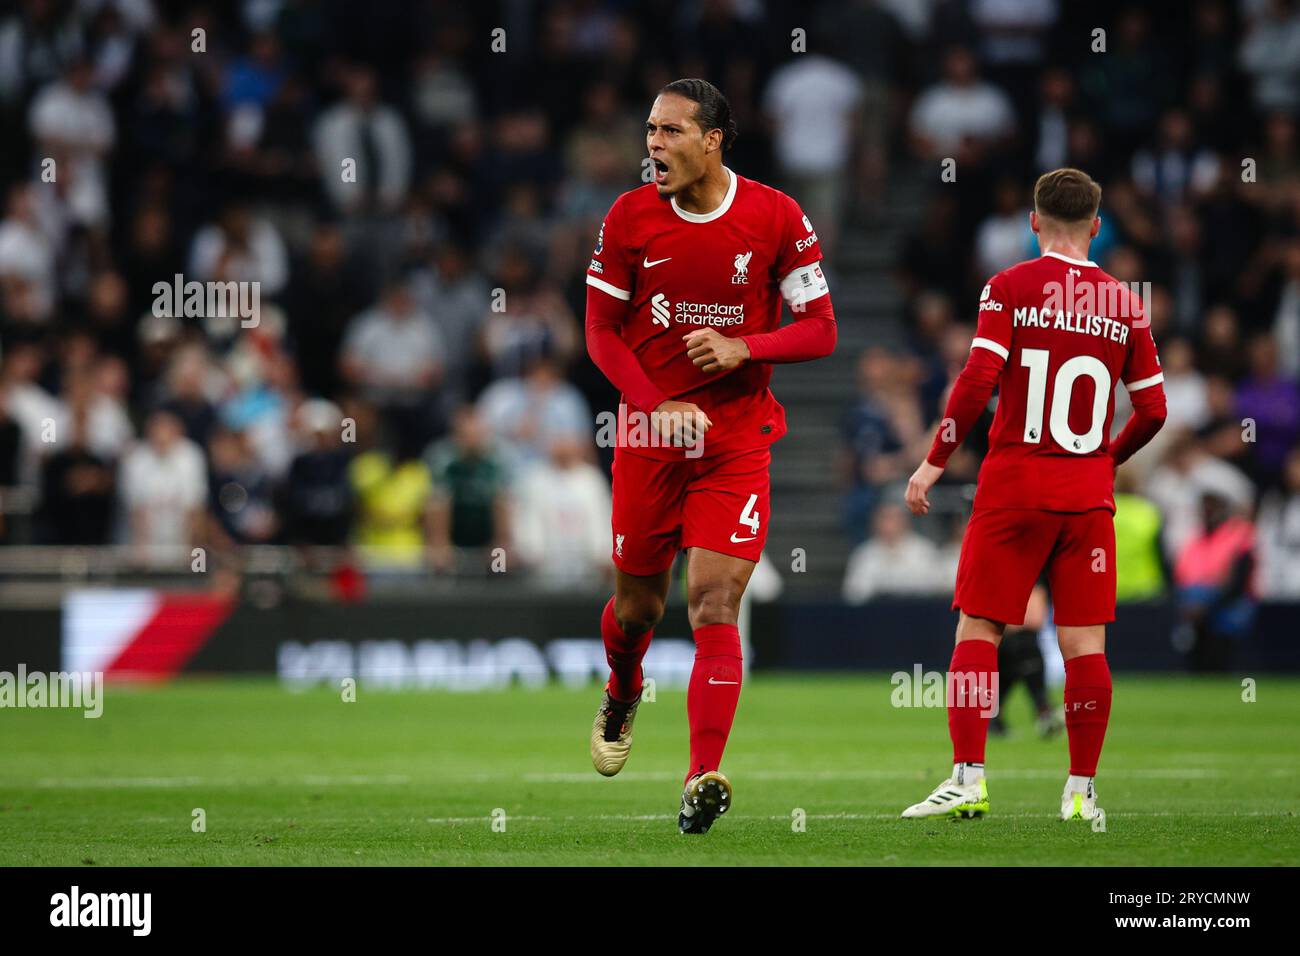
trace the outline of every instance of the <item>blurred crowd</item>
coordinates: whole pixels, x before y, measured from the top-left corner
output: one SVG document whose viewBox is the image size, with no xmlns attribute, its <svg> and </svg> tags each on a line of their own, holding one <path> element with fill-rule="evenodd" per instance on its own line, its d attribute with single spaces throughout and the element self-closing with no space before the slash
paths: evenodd
<svg viewBox="0 0 1300 956">
<path fill-rule="evenodd" d="M 871 348 L 859 359 L 859 393 L 843 420 L 848 530 L 862 538 L 844 578 L 844 596 L 852 602 L 877 593 L 940 593 L 951 589 L 967 502 L 953 509 L 949 540 L 934 541 L 909 526 L 897 490 L 925 454 L 950 387 L 968 352 L 980 290 L 992 275 L 1038 252 L 1028 221 L 1032 182 L 1044 171 L 1066 165 L 1084 168 L 1102 184 L 1101 228 L 1091 258 L 1122 282 L 1151 282 L 1147 306 L 1163 366 L 1169 413 L 1165 429 L 1117 475 L 1117 561 L 1120 601 L 1177 597 L 1188 638 L 1203 654 L 1247 630 L 1258 598 L 1300 598 L 1300 64 L 1300 5 L 1282 0 L 1124 5 L 1084 16 L 1050 0 L 996 3 L 972 0 L 945 21 L 933 75 L 899 105 L 900 132 L 911 160 L 931 169 L 928 207 L 902 247 L 896 273 L 905 295 L 906 349 Z M 950 465 L 943 481 L 956 485 L 975 480 L 994 404 Z M 1130 414 L 1125 391 L 1117 388 L 1116 435 Z M 955 159 L 955 182 L 937 175 L 945 159 Z"/>
<path fill-rule="evenodd" d="M 502 556 L 562 584 L 608 573 L 608 450 L 594 445 L 595 414 L 617 400 L 582 344 L 583 268 L 601 218 L 616 195 L 640 183 L 644 111 L 657 88 L 679 76 L 708 76 L 729 96 L 741 135 L 729 165 L 794 194 L 817 225 L 831 268 L 847 233 L 882 221 L 891 182 L 924 174 L 930 186 L 897 262 L 909 347 L 868 349 L 844 423 L 847 535 L 862 543 L 844 585 L 852 600 L 945 577 L 961 527 L 940 543 L 918 536 L 887 494 L 918 462 L 969 342 L 977 293 L 989 275 L 1035 252 L 1025 218 L 1036 173 L 1066 163 L 1088 169 L 1106 189 L 1094 258 L 1120 279 L 1153 281 L 1152 323 L 1165 363 L 1170 425 L 1123 477 L 1154 512 L 1154 588 L 1213 559 L 1185 558 L 1209 530 L 1200 516 L 1207 488 L 1226 501 L 1227 522 L 1249 524 L 1250 593 L 1299 595 L 1300 497 L 1300 394 L 1300 9 L 1285 0 L 1067 4 L 1059 0 L 690 0 L 511 2 L 288 0 L 17 0 L 0 5 L 0 117 L 9 135 L 0 159 L 0 539 L 11 543 L 131 545 L 142 561 L 175 562 L 194 545 L 229 551 L 248 545 L 356 546 L 371 566 L 468 571 Z M 188 314 L 155 288 L 175 281 L 257 283 L 261 303 L 255 324 L 227 314 Z M 949 467 L 950 482 L 973 481 L 982 451 L 976 434 Z M 940 163 L 955 159 L 956 181 L 940 181 Z"/>
</svg>

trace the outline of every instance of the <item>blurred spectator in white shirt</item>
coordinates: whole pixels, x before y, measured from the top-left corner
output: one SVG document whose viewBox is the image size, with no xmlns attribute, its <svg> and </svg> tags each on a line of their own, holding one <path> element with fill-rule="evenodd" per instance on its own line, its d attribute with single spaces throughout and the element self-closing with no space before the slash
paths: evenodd
<svg viewBox="0 0 1300 956">
<path fill-rule="evenodd" d="M 80 59 L 70 67 L 63 79 L 42 89 L 32 101 L 29 116 L 30 130 L 42 157 L 54 160 L 54 168 L 73 217 L 78 222 L 89 227 L 105 227 L 109 214 L 104 158 L 113 147 L 116 134 L 115 120 L 108 101 L 94 86 L 94 67 L 89 59 Z"/>
<path fill-rule="evenodd" d="M 847 566 L 842 589 L 844 601 L 851 604 L 862 604 L 879 595 L 918 595 L 939 593 L 952 586 L 945 574 L 938 550 L 933 542 L 911 530 L 910 517 L 898 503 L 887 503 L 880 506 L 873 517 L 871 537 L 852 551 Z"/>
<path fill-rule="evenodd" d="M 943 80 L 923 91 L 914 104 L 909 123 L 915 152 L 924 159 L 958 157 L 963 145 L 970 141 L 992 144 L 1009 137 L 1015 132 L 1015 117 L 1011 101 L 1000 88 L 981 80 L 975 58 L 967 48 L 954 47 L 945 55 Z"/>
<path fill-rule="evenodd" d="M 1201 528 L 1201 498 L 1208 493 L 1217 495 L 1239 509 L 1249 508 L 1254 498 L 1253 485 L 1244 472 L 1225 461 L 1207 453 L 1201 441 L 1192 433 L 1185 431 L 1173 436 L 1163 463 L 1153 471 L 1142 489 L 1142 493 L 1160 508 L 1164 522 L 1163 543 L 1166 555 L 1173 559 Z"/>
<path fill-rule="evenodd" d="M 11 188 L 8 196 L 6 217 L 0 224 L 0 305 L 8 316 L 42 323 L 48 318 L 56 302 L 57 292 L 55 265 L 56 251 L 38 216 L 32 186 L 21 184 Z"/>
<path fill-rule="evenodd" d="M 1195 352 L 1188 340 L 1180 337 L 1170 337 L 1160 345 L 1160 355 L 1167 405 L 1166 424 L 1150 443 L 1138 451 L 1126 466 L 1143 478 L 1152 472 L 1184 431 L 1198 431 L 1210 424 L 1212 418 L 1207 379 L 1195 368 Z M 1111 436 L 1112 441 L 1122 430 L 1132 415 L 1131 399 L 1126 388 L 1117 385 L 1115 392 L 1115 413 L 1112 421 Z"/>
<path fill-rule="evenodd" d="M 1256 526 L 1258 554 L 1260 559 L 1259 580 L 1261 596 L 1267 599 L 1295 601 L 1300 598 L 1300 448 L 1296 448 L 1287 457 L 1282 477 L 1282 488 L 1267 493 L 1261 505 Z"/>
<path fill-rule="evenodd" d="M 43 388 L 37 381 L 45 359 L 41 348 L 33 343 L 18 342 L 8 347 L 0 365 L 0 391 L 5 392 L 8 417 L 21 428 L 22 437 L 18 471 L 19 483 L 32 488 L 37 480 L 40 459 L 53 451 L 57 437 L 65 432 L 68 421 L 68 410 L 66 405 Z"/>
<path fill-rule="evenodd" d="M 1069 72 L 1057 66 L 1045 71 L 1040 82 L 1040 99 L 1037 122 L 1038 126 L 1037 143 L 1034 154 L 1036 171 L 1041 173 L 1068 165 L 1070 120 L 1073 112 L 1076 91 L 1074 79 Z"/>
<path fill-rule="evenodd" d="M 1161 346 L 1161 363 L 1164 376 L 1163 387 L 1166 395 L 1167 407 L 1166 428 L 1187 427 L 1195 431 L 1209 422 L 1206 378 L 1196 369 L 1194 349 L 1186 339 L 1172 337 Z"/>
<path fill-rule="evenodd" d="M 527 466 L 544 458 L 548 450 L 558 438 L 570 438 L 590 444 L 595 425 L 590 408 L 578 389 L 563 378 L 555 361 L 546 353 L 533 360 L 522 377 L 501 379 L 489 386 L 478 399 L 478 408 L 501 451 L 508 468 L 516 475 L 521 475 Z"/>
<path fill-rule="evenodd" d="M 1300 239 L 1293 239 L 1285 245 L 1282 260 L 1282 288 L 1273 324 L 1273 334 L 1278 344 L 1279 368 L 1283 376 L 1294 379 L 1300 378 Z"/>
<path fill-rule="evenodd" d="M 219 221 L 203 227 L 196 233 L 191 247 L 188 280 L 225 282 L 232 281 L 260 283 L 259 294 L 262 301 L 273 297 L 283 289 L 288 279 L 288 256 L 286 246 L 278 231 L 269 220 L 255 216 L 243 202 L 232 202 L 223 209 Z M 206 316 L 207 323 L 212 324 L 217 317 Z M 234 333 L 222 330 L 224 338 Z M 232 324 L 238 324 L 239 317 L 235 316 Z M 173 277 L 159 277 L 166 281 Z"/>
<path fill-rule="evenodd" d="M 981 282 L 1028 258 L 1033 237 L 1028 220 L 1029 209 L 1024 200 L 1023 189 L 1014 178 L 1006 178 L 999 181 L 994 196 L 995 209 L 980 225 L 975 240 L 976 269 Z"/>
<path fill-rule="evenodd" d="M 145 428 L 146 439 L 127 454 L 122 463 L 119 488 L 129 521 L 130 540 L 142 562 L 157 565 L 173 564 L 178 567 L 188 566 L 190 558 L 188 551 L 201 531 L 207 500 L 207 471 L 202 449 L 185 437 L 180 419 L 171 413 L 159 410 L 150 415 Z"/>
<path fill-rule="evenodd" d="M 409 283 L 405 279 L 389 282 L 378 304 L 352 319 L 346 333 L 341 361 L 344 379 L 361 388 L 369 401 L 381 406 L 419 404 L 441 382 L 446 355 L 446 344 L 434 320 L 418 306 Z"/>
<path fill-rule="evenodd" d="M 1037 66 L 1043 61 L 1049 48 L 1050 32 L 1060 16 L 1058 0 L 969 0 L 967 6 L 970 18 L 981 40 L 981 60 L 991 67 Z"/>
<path fill-rule="evenodd" d="M 1197 144 L 1191 119 L 1185 110 L 1171 108 L 1161 116 L 1156 141 L 1135 153 L 1131 165 L 1132 178 L 1141 193 L 1157 199 L 1169 208 L 1184 200 L 1202 197 L 1216 185 L 1219 177 L 1220 159 L 1211 151 Z"/>
<path fill-rule="evenodd" d="M 1258 6 L 1261 10 L 1252 20 L 1239 48 L 1239 61 L 1242 68 L 1253 80 L 1252 95 L 1256 108 L 1262 112 L 1273 111 L 1293 112 L 1300 107 L 1300 11 L 1292 0 L 1266 0 Z"/>
<path fill-rule="evenodd" d="M 126 403 L 128 384 L 126 367 L 122 360 L 114 356 L 93 358 L 85 369 L 68 375 L 62 397 L 68 404 L 81 410 L 83 441 L 88 451 L 107 461 L 116 461 L 126 449 L 135 436 Z"/>
<path fill-rule="evenodd" d="M 355 67 L 347 72 L 345 98 L 320 116 L 314 130 L 315 150 L 324 190 L 340 211 L 351 213 L 390 213 L 396 211 L 407 194 L 411 181 L 412 151 L 406 123 L 397 110 L 379 101 L 376 77 L 369 68 Z M 344 161 L 349 161 L 356 175 L 344 178 Z"/>
<path fill-rule="evenodd" d="M 836 60 L 813 52 L 792 59 L 774 71 L 763 97 L 763 109 L 774 128 L 774 151 L 782 184 L 786 191 L 799 197 L 800 204 L 818 232 L 823 249 L 832 249 L 845 203 L 860 102 L 863 96 L 862 84 L 854 72 Z"/>
<path fill-rule="evenodd" d="M 464 400 L 469 390 L 469 375 L 476 357 L 476 350 L 485 318 L 485 306 L 490 300 L 490 288 L 467 252 L 459 246 L 451 243 L 442 243 L 437 249 L 428 268 L 413 275 L 413 289 L 421 310 L 431 316 L 442 334 L 447 350 L 446 360 L 447 390 L 457 401 Z"/>
<path fill-rule="evenodd" d="M 513 525 L 515 545 L 519 558 L 546 584 L 554 587 L 598 585 L 609 574 L 611 541 L 611 494 L 609 484 L 601 470 L 589 462 L 588 440 L 575 435 L 558 435 L 550 441 L 547 457 L 525 470 L 516 492 Z"/>
</svg>

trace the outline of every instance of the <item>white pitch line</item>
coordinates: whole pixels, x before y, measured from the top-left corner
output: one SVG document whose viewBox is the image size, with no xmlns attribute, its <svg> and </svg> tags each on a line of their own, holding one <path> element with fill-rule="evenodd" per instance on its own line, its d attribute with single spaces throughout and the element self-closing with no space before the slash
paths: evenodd
<svg viewBox="0 0 1300 956">
<path fill-rule="evenodd" d="M 240 815 L 234 822 L 240 827 L 257 826 L 267 828 L 292 824 L 295 830 L 306 831 L 318 826 L 342 825 L 355 828 L 364 824 L 389 826 L 427 824 L 443 825 L 464 824 L 486 824 L 498 819 L 489 815 L 477 816 L 376 818 L 372 816 L 340 817 L 249 817 Z M 1120 810 L 1108 812 L 1108 821 L 1131 817 L 1160 818 L 1282 818 L 1295 816 L 1298 811 L 1237 811 L 1233 812 Z M 506 815 L 505 821 L 553 822 L 578 822 L 595 821 L 638 822 L 675 821 L 674 814 Z M 805 820 L 889 821 L 902 819 L 897 813 L 837 813 L 806 813 Z M 1042 812 L 1026 811 L 1005 812 L 994 810 L 989 819 L 1056 819 L 1051 811 Z M 129 822 L 139 824 L 180 824 L 188 828 L 189 817 L 150 816 L 134 818 Z M 789 814 L 762 815 L 728 813 L 727 819 L 789 822 L 792 818 Z M 83 823 L 96 821 L 100 818 L 83 816 L 76 819 Z M 73 818 L 62 818 L 71 823 Z"/>
<path fill-rule="evenodd" d="M 1226 813 L 1209 811 L 1158 811 L 1124 810 L 1107 813 L 1108 821 L 1131 817 L 1286 817 L 1294 815 L 1287 811 L 1250 811 Z M 545 816 L 514 816 L 507 814 L 504 818 L 507 822 L 521 820 L 559 822 L 600 820 L 623 821 L 651 821 L 676 820 L 675 814 L 634 815 L 630 814 L 608 814 Z M 806 820 L 902 820 L 898 813 L 846 813 L 806 814 Z M 1029 811 L 1007 812 L 994 811 L 989 818 L 1042 819 L 1057 819 L 1053 812 L 1035 812 Z M 463 823 L 487 823 L 494 820 L 492 816 L 428 818 L 424 822 L 438 824 Z M 790 814 L 764 815 L 727 813 L 726 819 L 777 821 L 790 822 Z"/>
<path fill-rule="evenodd" d="M 162 777 L 53 778 L 43 778 L 35 782 L 36 787 L 44 789 L 106 789 L 173 788 L 203 786 L 225 787 L 282 786 L 343 786 L 366 785 L 401 785 L 411 783 L 411 778 L 404 775 L 367 776 L 363 775 L 339 776 L 306 775 L 298 777 L 250 779 L 209 778 L 194 776 Z M 20 788 L 30 785 L 26 782 L 1 781 L 0 787 Z"/>
<path fill-rule="evenodd" d="M 494 822 L 497 818 L 490 816 L 474 817 L 425 818 L 425 823 L 436 824 L 477 823 Z M 506 815 L 502 819 L 509 821 L 525 820 L 530 821 L 548 821 L 556 818 L 532 815 L 520 815 L 516 816 Z"/>
<path fill-rule="evenodd" d="M 739 779 L 759 781 L 911 780 L 928 779 L 934 772 L 875 769 L 823 771 L 736 771 L 734 775 Z M 1108 769 L 1100 776 L 1107 778 L 1203 779 L 1240 776 L 1241 771 L 1214 768 L 1137 768 L 1131 769 Z M 606 779 L 589 772 L 524 773 L 522 780 L 529 783 L 601 783 Z M 1058 769 L 1007 769 L 990 772 L 990 779 L 1054 779 L 1064 775 Z M 619 775 L 621 779 L 643 782 L 655 782 L 679 779 L 681 775 L 668 772 L 628 772 Z M 1289 776 L 1300 772 L 1300 768 L 1271 768 L 1271 776 Z"/>
<path fill-rule="evenodd" d="M 152 788 L 168 788 L 205 785 L 208 781 L 201 777 L 190 776 L 188 777 L 122 777 L 100 778 L 44 778 L 36 781 L 37 788 L 113 789 Z M 6 782 L 4 786 L 12 786 Z"/>
<path fill-rule="evenodd" d="M 33 786 L 40 789 L 161 789 L 194 787 L 239 788 L 264 786 L 295 787 L 438 785 L 453 783 L 510 783 L 607 784 L 607 779 L 591 771 L 574 772 L 482 773 L 439 775 L 416 778 L 406 775 L 305 775 L 293 777 L 221 778 L 195 776 L 73 778 L 53 777 L 37 779 Z M 847 781 L 897 780 L 924 781 L 940 771 L 865 769 L 843 770 L 737 770 L 736 778 L 759 782 Z M 1252 768 L 1122 768 L 1105 770 L 1101 778 L 1183 780 L 1234 778 L 1250 774 Z M 991 779 L 1022 780 L 1056 779 L 1063 775 L 1059 769 L 1009 768 L 990 773 Z M 681 774 L 670 771 L 626 771 L 617 778 L 626 782 L 656 783 L 680 780 Z M 1300 767 L 1275 767 L 1255 772 L 1272 777 L 1290 777 L 1300 773 Z M 31 780 L 0 780 L 0 788 L 21 790 L 33 787 Z"/>
</svg>

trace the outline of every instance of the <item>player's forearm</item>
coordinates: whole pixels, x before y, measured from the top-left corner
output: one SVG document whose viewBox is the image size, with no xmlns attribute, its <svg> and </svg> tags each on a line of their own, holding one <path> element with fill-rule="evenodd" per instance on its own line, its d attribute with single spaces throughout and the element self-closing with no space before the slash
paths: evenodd
<svg viewBox="0 0 1300 956">
<path fill-rule="evenodd" d="M 1135 412 L 1119 435 L 1110 446 L 1109 453 L 1117 466 L 1122 464 L 1150 441 L 1163 425 L 1165 418 L 1163 414 L 1158 417 L 1144 415 Z"/>
<path fill-rule="evenodd" d="M 945 467 L 950 456 L 960 445 L 985 408 L 992 394 L 1002 370 L 1002 360 L 987 349 L 974 348 L 965 366 L 955 382 L 946 405 L 944 415 L 925 461 L 941 469 Z"/>
<path fill-rule="evenodd" d="M 1130 394 L 1134 407 L 1133 414 L 1117 438 L 1110 444 L 1108 451 L 1117 466 L 1124 463 L 1151 440 L 1164 424 L 1167 415 L 1165 395 L 1159 384 Z"/>
<path fill-rule="evenodd" d="M 833 352 L 837 339 L 837 327 L 829 297 L 823 296 L 808 303 L 803 316 L 796 321 L 773 332 L 750 335 L 741 337 L 749 348 L 751 361 L 775 363 L 803 362 L 825 357 Z"/>
<path fill-rule="evenodd" d="M 622 313 L 627 307 L 600 290 L 589 287 L 587 291 L 586 335 L 588 354 L 600 370 L 631 404 L 646 412 L 651 412 L 670 397 L 651 381 L 620 334 Z"/>
</svg>

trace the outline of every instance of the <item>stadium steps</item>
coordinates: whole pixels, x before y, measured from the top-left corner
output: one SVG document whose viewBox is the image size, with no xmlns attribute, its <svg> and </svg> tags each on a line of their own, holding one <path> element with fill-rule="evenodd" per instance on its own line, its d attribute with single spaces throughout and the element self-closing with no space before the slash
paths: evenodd
<svg viewBox="0 0 1300 956">
<path fill-rule="evenodd" d="M 894 177 L 882 215 L 868 225 L 850 223 L 843 231 L 830 278 L 839 327 L 836 352 L 821 361 L 779 367 L 774 377 L 773 390 L 786 409 L 791 430 L 775 448 L 772 469 L 772 507 L 775 518 L 767 544 L 766 556 L 783 576 L 788 596 L 837 596 L 851 547 L 842 519 L 844 491 L 840 473 L 842 420 L 856 393 L 856 369 L 860 352 L 873 345 L 901 348 L 906 341 L 901 319 L 903 299 L 893 277 L 902 242 L 924 208 L 928 183 L 911 170 Z M 806 558 L 806 571 L 791 573 L 791 552 L 801 547 Z"/>
</svg>

